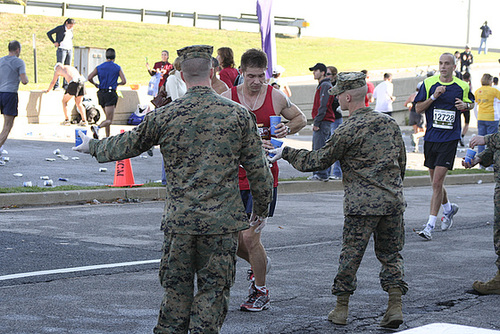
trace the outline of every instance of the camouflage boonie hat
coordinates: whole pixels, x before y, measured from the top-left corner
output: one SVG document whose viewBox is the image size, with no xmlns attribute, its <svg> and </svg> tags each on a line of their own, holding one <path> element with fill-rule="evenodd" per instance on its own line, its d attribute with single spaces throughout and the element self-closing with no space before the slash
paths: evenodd
<svg viewBox="0 0 500 334">
<path fill-rule="evenodd" d="M 366 85 L 366 80 L 365 82 L 366 75 L 361 72 L 342 72 L 338 74 L 336 84 L 333 88 L 329 89 L 329 95 L 338 95 L 345 91 L 362 87 Z"/>
<path fill-rule="evenodd" d="M 195 45 L 191 46 L 188 46 L 178 50 L 177 51 L 178 56 L 180 57 L 181 63 L 186 60 L 190 59 L 199 58 L 204 58 L 210 60 L 212 59 L 213 47 L 214 46 L 204 45 Z"/>
</svg>

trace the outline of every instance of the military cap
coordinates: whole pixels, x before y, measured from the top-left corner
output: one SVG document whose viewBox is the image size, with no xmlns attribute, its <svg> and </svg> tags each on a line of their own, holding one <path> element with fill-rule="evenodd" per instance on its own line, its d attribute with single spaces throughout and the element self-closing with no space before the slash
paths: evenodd
<svg viewBox="0 0 500 334">
<path fill-rule="evenodd" d="M 365 82 L 366 75 L 361 72 L 342 72 L 338 74 L 336 84 L 333 88 L 329 89 L 329 95 L 338 95 L 345 91 L 354 89 L 362 87 L 366 85 L 366 80 Z"/>
<path fill-rule="evenodd" d="M 178 50 L 177 51 L 178 56 L 180 57 L 181 63 L 186 60 L 190 59 L 199 58 L 204 58 L 210 60 L 212 59 L 213 47 L 214 46 L 204 45 L 191 45 L 193 46 L 188 46 Z"/>
</svg>

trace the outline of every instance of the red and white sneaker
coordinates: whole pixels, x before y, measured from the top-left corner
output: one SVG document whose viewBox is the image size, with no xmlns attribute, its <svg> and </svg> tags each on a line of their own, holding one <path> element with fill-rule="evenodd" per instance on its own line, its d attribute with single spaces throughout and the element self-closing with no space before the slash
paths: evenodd
<svg viewBox="0 0 500 334">
<path fill-rule="evenodd" d="M 248 298 L 240 307 L 240 311 L 261 312 L 259 311 L 267 310 L 270 306 L 270 302 L 269 291 L 266 287 L 264 291 L 259 290 L 254 287 L 253 291 L 248 297 Z"/>
</svg>

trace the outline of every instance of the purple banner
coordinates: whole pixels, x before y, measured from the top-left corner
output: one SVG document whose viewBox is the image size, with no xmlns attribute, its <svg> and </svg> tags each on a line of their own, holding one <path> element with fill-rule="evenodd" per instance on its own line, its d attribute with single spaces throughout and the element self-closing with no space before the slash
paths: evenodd
<svg viewBox="0 0 500 334">
<path fill-rule="evenodd" d="M 276 57 L 276 47 L 274 29 L 274 17 L 272 13 L 272 0 L 257 0 L 257 14 L 260 26 L 262 50 L 266 53 L 268 60 L 268 68 L 266 74 L 268 78 L 272 77 L 273 70 L 276 66 L 277 62 Z"/>
</svg>

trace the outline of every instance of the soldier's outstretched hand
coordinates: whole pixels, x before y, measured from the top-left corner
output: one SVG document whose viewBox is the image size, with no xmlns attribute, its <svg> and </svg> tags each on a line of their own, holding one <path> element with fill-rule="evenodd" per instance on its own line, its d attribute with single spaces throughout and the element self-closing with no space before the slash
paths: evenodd
<svg viewBox="0 0 500 334">
<path fill-rule="evenodd" d="M 72 150 L 82 153 L 90 153 L 89 141 L 93 138 L 85 134 L 80 130 L 79 129 L 78 134 L 82 140 L 82 144 L 72 148 Z"/>
</svg>

